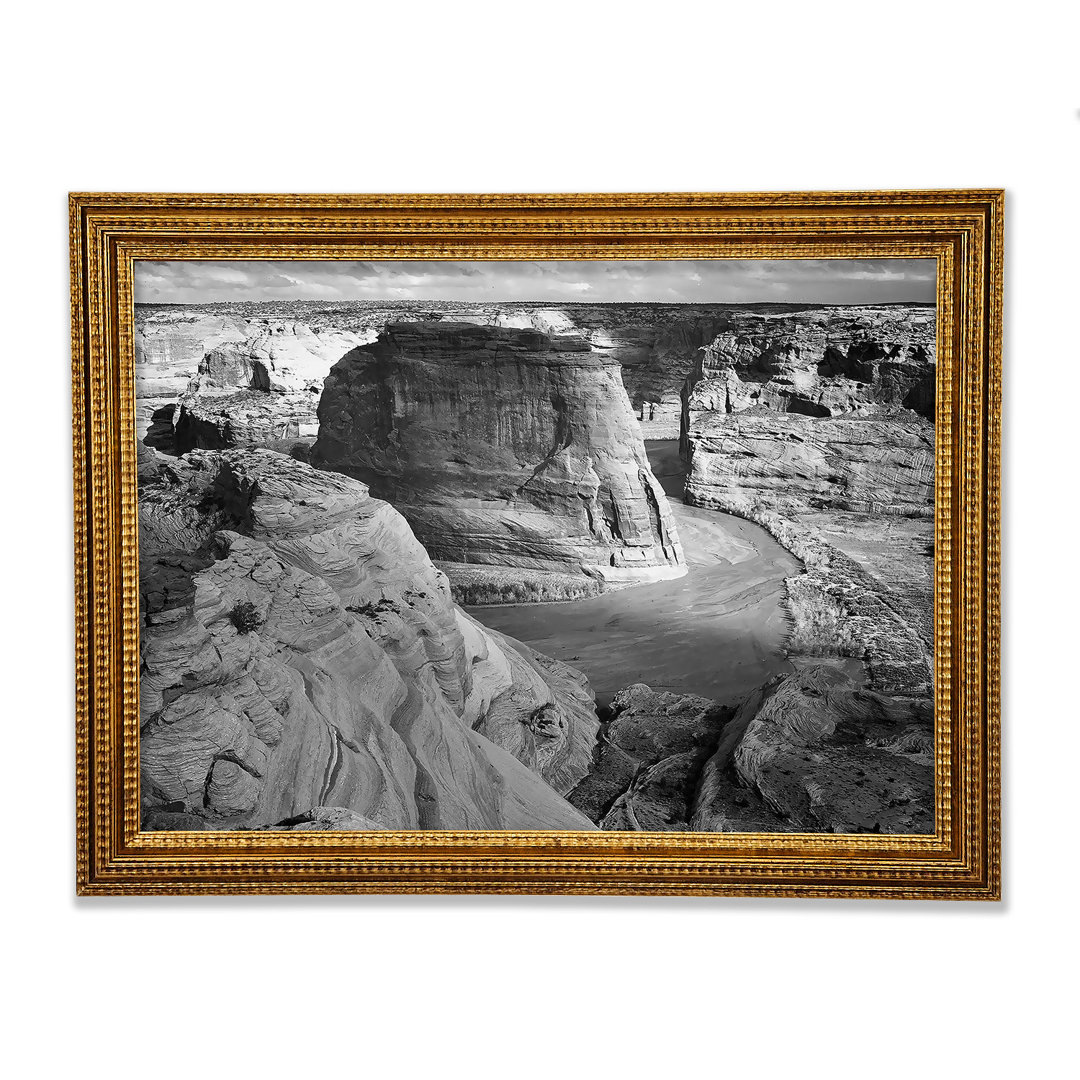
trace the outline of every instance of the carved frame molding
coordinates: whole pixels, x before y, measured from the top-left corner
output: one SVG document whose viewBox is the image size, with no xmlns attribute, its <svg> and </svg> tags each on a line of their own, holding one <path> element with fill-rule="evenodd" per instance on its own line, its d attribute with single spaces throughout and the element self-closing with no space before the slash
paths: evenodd
<svg viewBox="0 0 1080 1080">
<path fill-rule="evenodd" d="M 1000 898 L 1000 474 L 1003 194 L 998 190 L 722 194 L 314 195 L 74 194 L 70 196 L 76 644 L 77 886 L 79 894 L 451 892 L 677 894 L 994 900 Z M 927 257 L 937 259 L 938 349 L 936 436 L 935 614 L 936 833 L 921 836 L 470 831 L 350 832 L 139 832 L 139 602 L 134 412 L 133 265 L 136 259 L 400 259 L 836 258 Z"/>
</svg>

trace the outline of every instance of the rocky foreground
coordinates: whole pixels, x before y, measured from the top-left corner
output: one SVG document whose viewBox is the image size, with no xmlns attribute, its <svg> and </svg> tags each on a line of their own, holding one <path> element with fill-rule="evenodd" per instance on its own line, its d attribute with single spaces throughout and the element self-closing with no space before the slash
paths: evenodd
<svg viewBox="0 0 1080 1080">
<path fill-rule="evenodd" d="M 141 757 L 144 820 L 149 828 L 254 827 L 317 819 L 330 806 L 359 815 L 368 828 L 590 828 L 592 824 L 562 798 L 588 770 L 597 724 L 588 683 L 577 673 L 481 627 L 451 602 L 448 585 L 397 512 L 353 479 L 318 471 L 272 451 L 193 452 L 179 461 L 144 454 L 140 470 L 141 591 L 143 599 Z"/>
<path fill-rule="evenodd" d="M 929 702 L 893 698 L 856 687 L 845 674 L 826 666 L 817 666 L 768 682 L 734 710 L 697 696 L 655 692 L 645 685 L 634 685 L 616 696 L 593 771 L 570 795 L 570 801 L 607 831 L 800 832 L 805 831 L 915 833 L 933 831 L 933 721 Z"/>
</svg>

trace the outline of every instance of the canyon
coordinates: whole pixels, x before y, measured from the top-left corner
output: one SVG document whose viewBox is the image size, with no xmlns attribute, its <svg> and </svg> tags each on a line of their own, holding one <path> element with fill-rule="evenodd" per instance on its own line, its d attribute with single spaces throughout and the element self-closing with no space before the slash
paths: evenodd
<svg viewBox="0 0 1080 1080">
<path fill-rule="evenodd" d="M 927 305 L 465 304 L 405 301 L 136 307 L 137 434 L 140 441 L 140 545 L 143 580 L 143 787 L 145 828 L 599 828 L 613 830 L 924 832 L 933 830 L 932 610 L 935 317 Z"/>
</svg>

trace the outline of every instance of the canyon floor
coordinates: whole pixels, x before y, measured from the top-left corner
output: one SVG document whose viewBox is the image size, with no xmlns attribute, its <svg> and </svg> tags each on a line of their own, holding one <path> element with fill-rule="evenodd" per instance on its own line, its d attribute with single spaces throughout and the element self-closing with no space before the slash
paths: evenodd
<svg viewBox="0 0 1080 1080">
<path fill-rule="evenodd" d="M 760 526 L 730 514 L 687 506 L 681 500 L 685 472 L 676 440 L 648 440 L 646 446 L 652 471 L 664 488 L 683 546 L 689 573 L 679 579 L 612 591 L 599 597 L 560 604 L 528 604 L 468 609 L 487 625 L 587 674 L 601 709 L 608 707 L 615 693 L 632 683 L 644 683 L 655 690 L 697 694 L 724 704 L 735 703 L 773 675 L 792 671 L 784 646 L 788 633 L 784 579 L 798 572 L 801 564 Z"/>
</svg>

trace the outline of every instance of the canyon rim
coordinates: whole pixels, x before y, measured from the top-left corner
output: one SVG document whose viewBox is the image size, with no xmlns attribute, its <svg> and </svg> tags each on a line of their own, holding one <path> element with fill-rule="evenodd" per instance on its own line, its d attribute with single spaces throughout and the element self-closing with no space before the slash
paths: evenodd
<svg viewBox="0 0 1080 1080">
<path fill-rule="evenodd" d="M 517 829 L 931 834 L 934 830 L 933 601 L 936 328 L 934 263 L 926 260 L 884 260 L 136 263 L 135 339 L 140 569 L 140 777 L 144 830 Z"/>
</svg>

